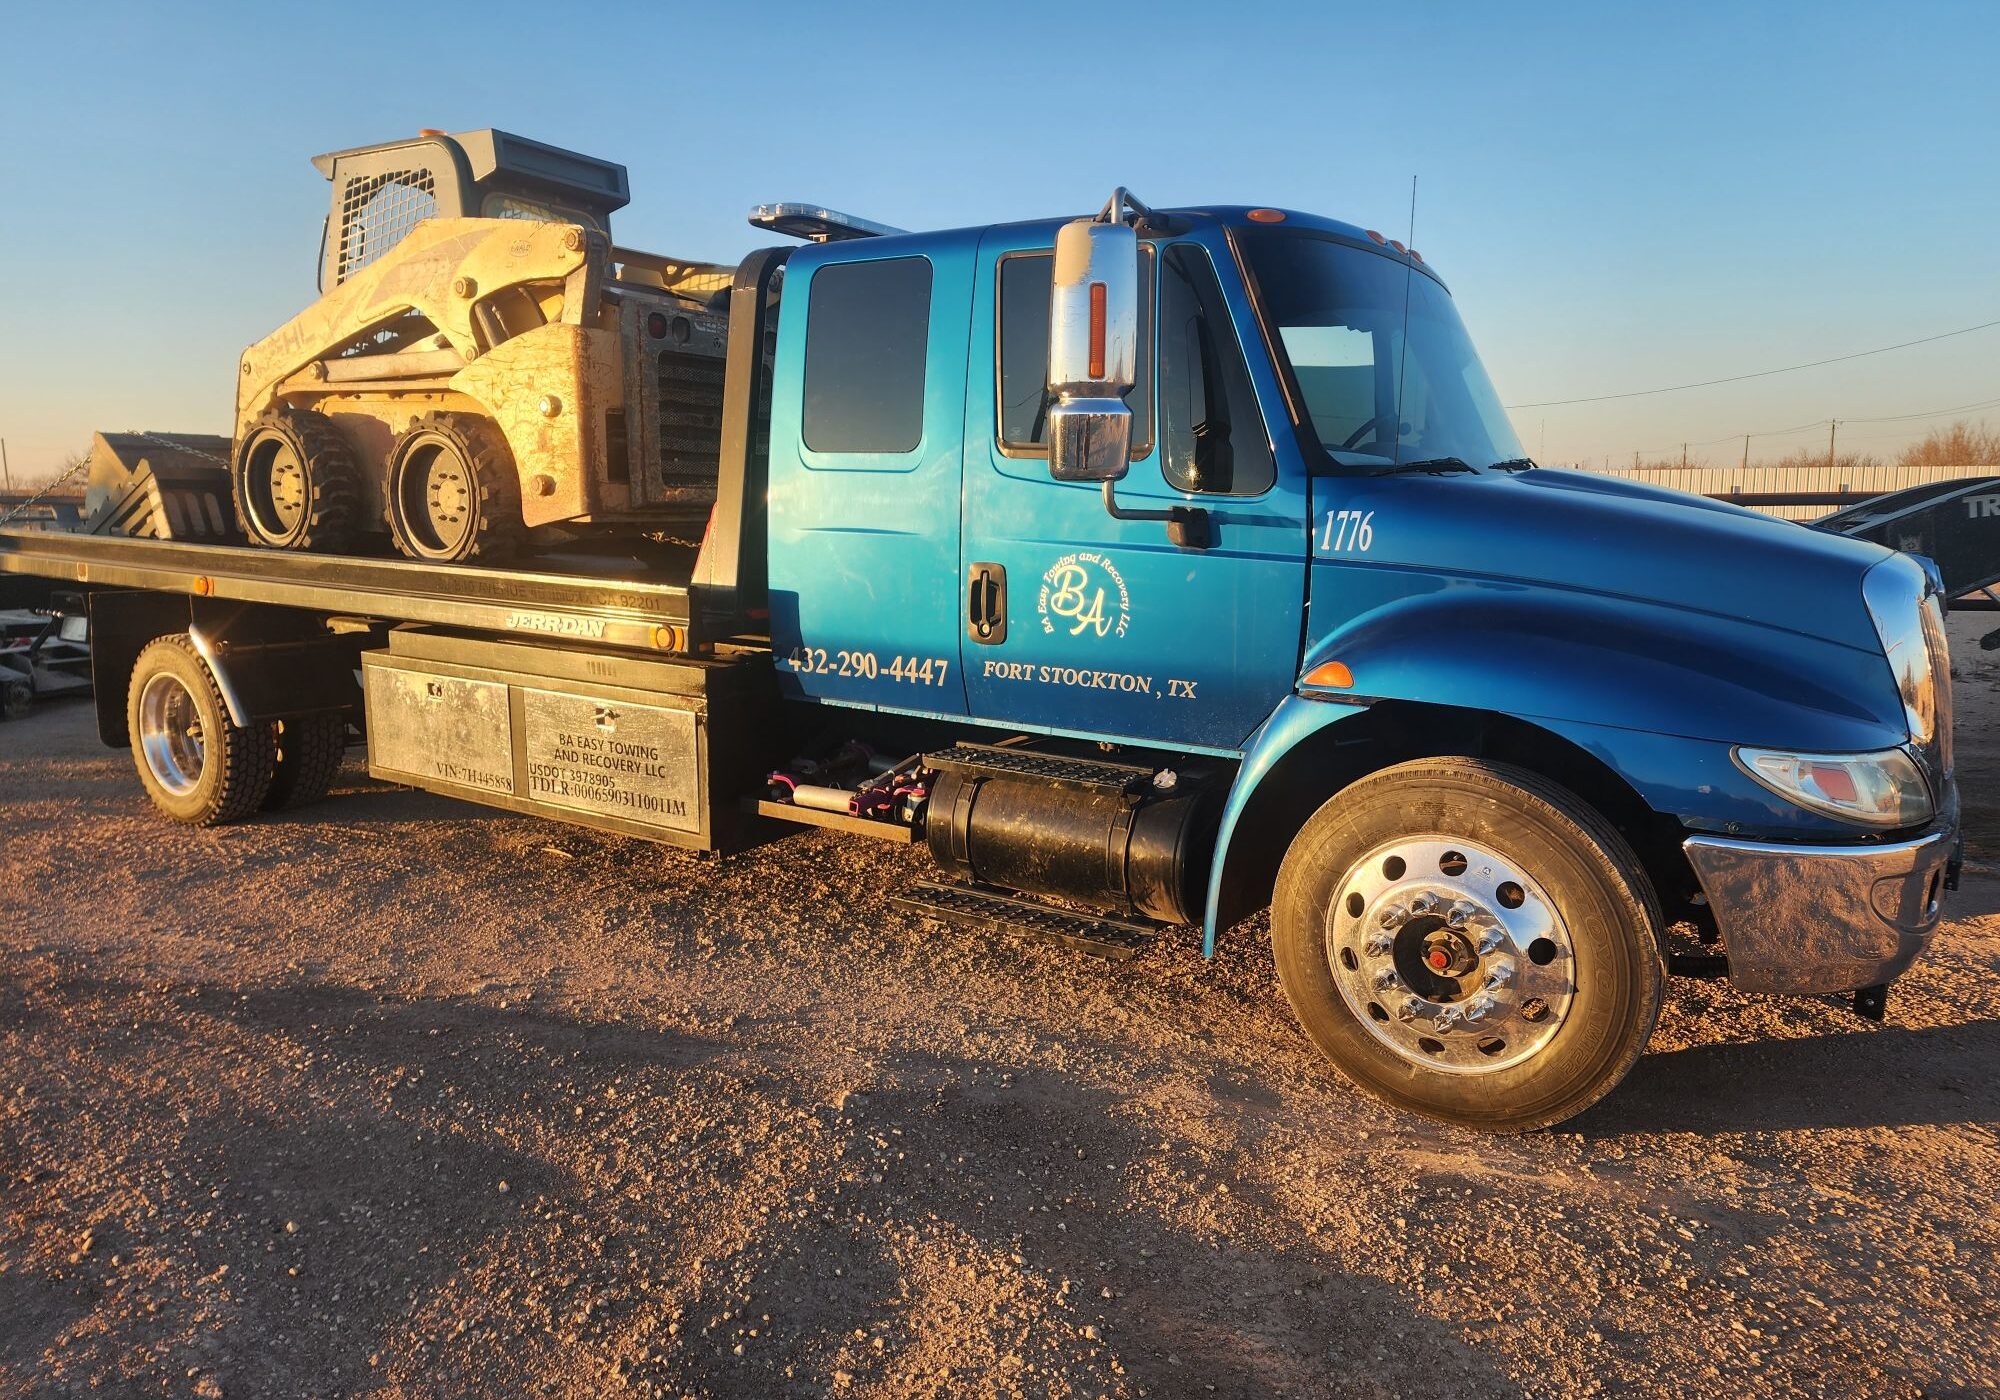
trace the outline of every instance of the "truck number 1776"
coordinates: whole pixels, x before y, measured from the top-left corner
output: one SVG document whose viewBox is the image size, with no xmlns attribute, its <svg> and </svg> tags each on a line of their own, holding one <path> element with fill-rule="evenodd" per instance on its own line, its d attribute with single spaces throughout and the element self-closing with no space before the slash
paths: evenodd
<svg viewBox="0 0 2000 1400">
<path fill-rule="evenodd" d="M 1328 511 L 1318 550 L 1323 553 L 1356 552 L 1368 552 L 1372 543 L 1372 519 L 1374 511 L 1349 510 Z"/>
</svg>

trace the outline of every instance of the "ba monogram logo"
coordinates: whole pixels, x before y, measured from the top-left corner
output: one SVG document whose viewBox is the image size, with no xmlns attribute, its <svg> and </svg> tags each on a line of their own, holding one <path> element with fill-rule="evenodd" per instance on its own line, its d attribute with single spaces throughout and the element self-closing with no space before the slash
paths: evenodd
<svg viewBox="0 0 2000 1400">
<path fill-rule="evenodd" d="M 1062 556 L 1045 572 L 1037 599 L 1043 632 L 1099 638 L 1126 635 L 1130 618 L 1130 595 L 1123 577 L 1109 559 L 1097 551 L 1081 551 Z"/>
</svg>

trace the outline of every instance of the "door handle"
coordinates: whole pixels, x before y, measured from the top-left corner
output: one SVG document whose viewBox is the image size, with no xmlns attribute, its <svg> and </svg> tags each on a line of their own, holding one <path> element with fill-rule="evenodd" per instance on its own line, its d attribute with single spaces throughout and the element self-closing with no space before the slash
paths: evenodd
<svg viewBox="0 0 2000 1400">
<path fill-rule="evenodd" d="M 1006 573 L 1003 565 L 987 562 L 971 564 L 969 571 L 967 611 L 967 635 L 977 644 L 994 645 L 1005 642 L 1007 631 Z"/>
</svg>

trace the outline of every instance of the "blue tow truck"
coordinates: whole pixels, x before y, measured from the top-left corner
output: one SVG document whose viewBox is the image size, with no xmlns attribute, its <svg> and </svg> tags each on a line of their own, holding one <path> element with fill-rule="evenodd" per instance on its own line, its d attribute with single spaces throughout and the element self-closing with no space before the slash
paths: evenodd
<svg viewBox="0 0 2000 1400">
<path fill-rule="evenodd" d="M 54 577 L 89 590 L 99 722 L 166 816 L 201 825 L 319 798 L 355 742 L 375 775 L 493 806 L 719 852 L 811 827 L 929 847 L 936 869 L 898 896 L 916 914 L 1125 953 L 1181 931 L 1213 957 L 1230 928 L 1266 909 L 1279 979 L 1304 1032 L 1357 1086 L 1416 1113 L 1496 1131 L 1539 1128 L 1579 1113 L 1617 1085 L 1649 1040 L 1669 972 L 1724 974 L 1751 992 L 1849 994 L 1868 1016 L 1933 933 L 1960 859 L 1942 596 L 1936 571 L 1919 558 L 1664 490 L 1536 466 L 1525 458 L 1438 272 L 1394 239 L 1315 215 L 1269 208 L 1150 209 L 1119 190 L 1096 216 L 907 234 L 807 206 L 767 206 L 754 221 L 808 240 L 750 254 L 714 301 L 728 340 L 713 402 L 715 505 L 703 540 L 574 540 L 499 568 L 293 553 L 145 529 L 71 535 L 0 532 L 0 571 Z"/>
</svg>

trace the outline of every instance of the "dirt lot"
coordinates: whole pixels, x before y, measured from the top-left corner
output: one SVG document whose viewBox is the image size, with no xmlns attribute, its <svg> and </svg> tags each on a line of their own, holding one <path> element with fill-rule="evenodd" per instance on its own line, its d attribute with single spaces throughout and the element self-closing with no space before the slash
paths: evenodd
<svg viewBox="0 0 2000 1400">
<path fill-rule="evenodd" d="M 917 924 L 886 901 L 919 859 L 810 834 L 722 864 L 374 784 L 352 766 L 333 801 L 295 817 L 200 834 L 155 819 L 120 753 L 97 746 L 87 703 L 66 703 L 0 729 L 0 1394 L 1125 1395 L 2000 1394 L 2000 876 L 1976 863 L 1931 954 L 1892 994 L 1887 1025 L 1867 1026 L 1833 1000 L 1748 999 L 1717 983 L 1677 983 L 1649 1053 L 1623 1088 L 1566 1130 L 1501 1140 L 1425 1125 L 1362 1100 L 1304 1046 L 1276 989 L 1262 925 L 1240 927 L 1212 966 L 1185 944 L 1124 964 Z M 1996 618 L 1956 619 L 1961 739 L 1975 862 L 2000 861 L 2000 669 L 1973 642 Z"/>
</svg>

